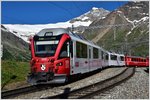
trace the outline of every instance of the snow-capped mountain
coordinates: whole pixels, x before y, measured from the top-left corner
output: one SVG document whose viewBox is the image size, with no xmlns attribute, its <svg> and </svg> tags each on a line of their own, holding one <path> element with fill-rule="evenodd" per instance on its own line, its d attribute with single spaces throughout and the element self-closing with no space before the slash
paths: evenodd
<svg viewBox="0 0 150 100">
<path fill-rule="evenodd" d="M 99 19 L 91 23 L 90 26 L 91 27 L 98 26 L 107 25 L 109 26 L 105 28 L 93 28 L 92 30 L 86 29 L 82 35 L 83 35 L 88 39 L 89 39 L 101 46 L 107 50 L 118 52 L 127 53 L 129 53 L 129 55 L 145 56 L 149 54 L 148 50 L 149 50 L 148 46 L 149 36 L 149 1 L 141 1 L 139 2 L 128 2 L 124 5 L 108 14 L 105 19 Z M 114 28 L 114 27 L 108 25 L 118 25 L 118 24 L 122 24 L 122 26 L 118 26 Z"/>
<path fill-rule="evenodd" d="M 25 41 L 28 42 L 28 37 L 31 35 L 33 35 L 40 31 L 41 29 L 48 28 L 65 28 L 72 27 L 73 24 L 74 27 L 85 26 L 89 26 L 94 20 L 99 19 L 105 18 L 105 17 L 109 12 L 109 11 L 102 8 L 99 8 L 93 7 L 91 10 L 84 14 L 78 17 L 73 19 L 66 22 L 61 22 L 53 24 L 43 24 L 31 25 L 11 24 L 4 24 L 2 25 L 6 28 L 1 28 L 5 31 L 8 31 L 14 34 L 20 38 L 21 38 Z M 79 30 L 75 31 L 78 32 Z M 80 30 L 81 31 L 83 32 L 83 30 Z"/>
<path fill-rule="evenodd" d="M 71 20 L 70 23 L 79 22 L 77 21 L 84 22 L 90 21 L 93 22 L 94 20 L 101 19 L 102 19 L 106 17 L 106 15 L 110 13 L 111 12 L 102 8 L 99 8 L 93 7 L 92 10 L 91 10 L 84 14 L 78 17 Z"/>
</svg>

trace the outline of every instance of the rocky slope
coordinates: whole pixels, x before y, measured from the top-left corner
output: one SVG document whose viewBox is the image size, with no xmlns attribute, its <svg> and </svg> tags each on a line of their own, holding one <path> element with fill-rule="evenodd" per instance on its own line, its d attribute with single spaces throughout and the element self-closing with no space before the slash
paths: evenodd
<svg viewBox="0 0 150 100">
<path fill-rule="evenodd" d="M 140 2 L 129 2 L 123 6 L 108 14 L 106 18 L 97 20 L 90 24 L 90 27 L 96 27 L 92 29 L 86 29 L 84 33 L 83 34 L 85 37 L 89 39 L 108 50 L 113 52 L 124 53 L 124 54 L 128 53 L 129 55 L 146 56 L 148 55 L 148 50 L 149 32 L 149 27 L 148 29 L 149 23 L 149 2 L 147 1 L 144 1 Z M 115 27 L 113 27 L 113 25 L 117 25 L 119 24 L 123 24 L 123 25 Z M 105 25 L 108 27 L 100 28 L 100 26 L 104 26 Z"/>
<path fill-rule="evenodd" d="M 28 48 L 28 43 L 27 43 L 23 40 L 20 38 L 16 36 L 10 32 L 2 25 L 1 26 L 1 40 L 2 38 L 1 43 L 3 46 L 3 53 L 2 60 L 13 60 L 24 61 L 28 61 L 30 58 L 30 54 Z"/>
</svg>

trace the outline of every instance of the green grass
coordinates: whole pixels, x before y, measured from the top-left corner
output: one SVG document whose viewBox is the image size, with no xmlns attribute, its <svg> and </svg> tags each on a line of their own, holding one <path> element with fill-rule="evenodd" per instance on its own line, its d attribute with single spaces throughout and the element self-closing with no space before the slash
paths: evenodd
<svg viewBox="0 0 150 100">
<path fill-rule="evenodd" d="M 5 84 L 16 82 L 22 81 L 26 80 L 26 78 L 29 72 L 30 68 L 29 62 L 23 62 L 11 61 L 7 60 L 7 61 L 2 60 L 1 66 L 2 64 L 1 71 L 1 80 L 2 86 Z M 16 78 L 14 79 L 10 79 L 13 77 L 16 76 Z"/>
</svg>

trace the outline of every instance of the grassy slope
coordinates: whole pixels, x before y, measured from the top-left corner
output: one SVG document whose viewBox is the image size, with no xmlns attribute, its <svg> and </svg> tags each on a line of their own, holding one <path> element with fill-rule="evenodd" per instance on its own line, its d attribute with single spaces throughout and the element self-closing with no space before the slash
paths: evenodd
<svg viewBox="0 0 150 100">
<path fill-rule="evenodd" d="M 30 69 L 29 62 L 23 62 L 11 61 L 7 60 L 7 61 L 2 60 L 1 64 L 2 66 L 1 71 L 2 69 L 1 74 L 1 80 L 2 86 L 7 83 L 12 83 L 13 82 L 26 80 L 27 74 L 28 74 Z M 18 76 L 14 79 L 11 79 L 12 76 L 15 76 L 13 75 Z"/>
</svg>

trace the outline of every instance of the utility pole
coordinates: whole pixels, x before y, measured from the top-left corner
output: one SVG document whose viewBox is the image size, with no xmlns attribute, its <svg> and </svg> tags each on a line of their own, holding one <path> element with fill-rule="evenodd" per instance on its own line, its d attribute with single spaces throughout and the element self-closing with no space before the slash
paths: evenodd
<svg viewBox="0 0 150 100">
<path fill-rule="evenodd" d="M 74 25 L 72 25 L 71 31 L 73 34 L 74 30 Z"/>
</svg>

